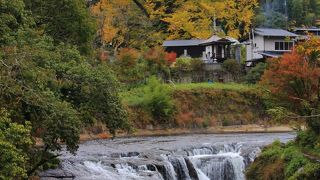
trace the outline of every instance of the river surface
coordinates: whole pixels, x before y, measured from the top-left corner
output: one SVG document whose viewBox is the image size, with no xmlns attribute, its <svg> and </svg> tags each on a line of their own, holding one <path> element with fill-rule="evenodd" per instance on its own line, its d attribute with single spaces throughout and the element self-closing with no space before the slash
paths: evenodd
<svg viewBox="0 0 320 180">
<path fill-rule="evenodd" d="M 295 137 L 295 133 L 255 133 L 253 134 L 217 134 L 170 136 L 156 137 L 126 138 L 121 138 L 113 140 L 99 140 L 89 141 L 81 144 L 77 153 L 75 156 L 64 151 L 61 156 L 61 164 L 59 168 L 54 170 L 49 170 L 40 174 L 41 179 L 45 180 L 58 178 L 63 179 L 90 180 L 244 180 L 244 170 L 257 156 L 261 151 L 262 147 L 271 143 L 276 140 L 284 142 L 290 141 Z"/>
</svg>

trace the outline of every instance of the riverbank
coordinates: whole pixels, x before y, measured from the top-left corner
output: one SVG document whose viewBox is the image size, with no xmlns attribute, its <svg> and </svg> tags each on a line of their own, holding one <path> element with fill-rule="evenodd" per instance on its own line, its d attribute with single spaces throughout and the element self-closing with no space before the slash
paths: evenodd
<svg viewBox="0 0 320 180">
<path fill-rule="evenodd" d="M 174 136 L 178 135 L 199 134 L 226 134 L 249 133 L 278 133 L 293 132 L 294 130 L 293 128 L 287 125 L 273 126 L 265 127 L 258 125 L 243 125 L 239 126 L 226 126 L 216 127 L 202 128 L 190 129 L 184 128 L 162 129 L 138 129 L 131 133 L 130 134 L 126 133 L 120 133 L 116 136 L 122 138 L 127 137 L 136 137 L 159 136 Z M 96 134 L 90 133 L 82 133 L 80 136 L 80 141 L 82 142 L 99 139 L 107 139 L 112 138 L 111 134 L 104 132 Z"/>
</svg>

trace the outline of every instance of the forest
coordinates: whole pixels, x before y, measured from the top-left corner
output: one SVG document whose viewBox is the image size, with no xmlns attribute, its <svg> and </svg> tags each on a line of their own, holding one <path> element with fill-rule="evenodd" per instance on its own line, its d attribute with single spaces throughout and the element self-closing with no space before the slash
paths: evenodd
<svg viewBox="0 0 320 180">
<path fill-rule="evenodd" d="M 213 33 L 242 40 L 247 38 L 252 28 L 259 27 L 288 28 L 320 26 L 320 0 L 314 0 L 192 0 L 11 0 L 0 0 L 0 155 L 0 179 L 25 179 L 36 175 L 41 171 L 58 166 L 58 155 L 52 152 L 59 152 L 64 146 L 70 153 L 76 153 L 79 143 L 80 134 L 87 128 L 100 122 L 112 137 L 119 132 L 131 132 L 147 123 L 165 128 L 171 127 L 204 128 L 216 124 L 217 119 L 235 119 L 239 118 L 225 112 L 235 110 L 232 106 L 228 107 L 220 117 L 211 117 L 214 108 L 202 113 L 202 117 L 193 117 L 188 108 L 181 106 L 185 103 L 196 109 L 197 100 L 189 91 L 213 97 L 208 103 L 240 103 L 239 116 L 248 119 L 264 117 L 281 122 L 285 119 L 286 123 L 291 116 L 297 117 L 307 127 L 306 131 L 299 131 L 297 140 L 285 147 L 275 143 L 275 148 L 295 148 L 308 147 L 303 150 L 319 158 L 319 103 L 320 82 L 319 65 L 319 39 L 314 39 L 297 47 L 296 51 L 270 63 L 257 65 L 251 72 L 243 72 L 242 66 L 229 59 L 222 67 L 223 72 L 229 74 L 234 83 L 230 85 L 220 84 L 213 88 L 202 85 L 182 85 L 173 90 L 165 82 L 184 72 L 196 73 L 201 71 L 201 62 L 177 57 L 176 53 L 168 53 L 161 46 L 164 40 L 209 38 Z M 282 177 L 307 177 L 311 174 L 303 174 L 295 173 L 300 167 L 305 166 L 319 177 L 319 165 L 313 167 L 308 160 L 302 158 Z M 284 169 L 292 163 L 275 152 L 271 157 L 280 160 Z M 248 177 L 257 177 L 259 166 L 253 166 L 248 171 Z M 255 111 L 254 101 L 262 102 L 261 109 L 255 113 L 245 113 L 249 110 Z M 259 87 L 268 88 L 267 96 Z M 229 124 L 234 122 L 226 120 L 220 123 Z M 185 96 L 191 100 L 184 102 Z M 198 97 L 204 99 L 208 97 Z"/>
</svg>

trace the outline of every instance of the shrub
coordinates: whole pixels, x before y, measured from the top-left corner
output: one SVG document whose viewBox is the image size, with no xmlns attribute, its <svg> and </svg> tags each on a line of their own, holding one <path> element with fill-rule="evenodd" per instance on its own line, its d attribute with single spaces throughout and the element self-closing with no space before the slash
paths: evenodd
<svg viewBox="0 0 320 180">
<path fill-rule="evenodd" d="M 302 168 L 297 171 L 292 177 L 288 178 L 290 180 L 310 179 L 320 179 L 320 164 L 318 163 L 309 163 Z"/>
<path fill-rule="evenodd" d="M 251 69 L 245 77 L 245 79 L 246 83 L 250 84 L 254 84 L 260 81 L 261 77 L 263 74 L 267 66 L 267 64 L 265 63 L 258 63 L 256 66 Z"/>
<path fill-rule="evenodd" d="M 165 58 L 165 59 L 167 62 L 168 63 L 171 65 L 172 63 L 176 62 L 177 54 L 174 52 L 169 52 L 171 53 L 166 53 Z"/>
<path fill-rule="evenodd" d="M 227 73 L 231 74 L 232 77 L 235 81 L 237 78 L 237 77 L 241 71 L 241 66 L 236 60 L 232 59 L 227 59 L 229 60 L 224 61 L 222 65 L 222 69 L 226 71 Z"/>
<path fill-rule="evenodd" d="M 306 131 L 299 131 L 297 136 L 296 141 L 300 147 L 309 148 L 314 148 L 319 141 L 319 137 L 312 131 L 310 130 Z"/>
<path fill-rule="evenodd" d="M 128 100 L 129 105 L 141 107 L 149 112 L 157 123 L 161 125 L 167 125 L 172 123 L 172 119 L 174 114 L 175 107 L 172 99 L 171 98 L 171 92 L 169 88 L 161 83 L 156 77 L 153 76 L 148 79 L 147 84 L 136 96 L 132 97 Z"/>
<path fill-rule="evenodd" d="M 248 179 L 287 179 L 291 180 L 304 179 L 319 179 L 320 175 L 320 167 L 319 163 L 312 163 L 301 151 L 299 146 L 294 142 L 290 142 L 285 145 L 278 141 L 263 149 L 262 153 L 259 156 L 248 168 L 246 174 Z"/>
<path fill-rule="evenodd" d="M 175 65 L 175 69 L 179 71 L 185 71 L 185 72 L 193 70 L 191 68 L 191 64 L 192 58 L 184 57 L 179 57 L 181 58 L 177 58 Z"/>
<path fill-rule="evenodd" d="M 129 48 L 122 48 L 124 49 L 120 49 L 120 50 L 116 58 L 117 58 L 117 65 L 119 65 L 123 68 L 129 68 L 135 65 L 136 64 L 139 57 L 139 54 L 137 50 Z"/>
<path fill-rule="evenodd" d="M 166 53 L 162 47 L 156 47 L 152 48 L 146 51 L 143 55 L 144 59 L 151 63 L 155 63 L 159 65 L 163 65 L 166 64 Z"/>
</svg>

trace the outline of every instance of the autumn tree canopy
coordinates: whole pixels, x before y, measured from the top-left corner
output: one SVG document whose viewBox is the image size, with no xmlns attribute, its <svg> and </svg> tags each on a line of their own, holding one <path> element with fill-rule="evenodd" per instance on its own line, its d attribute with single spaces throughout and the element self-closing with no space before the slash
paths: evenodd
<svg viewBox="0 0 320 180">
<path fill-rule="evenodd" d="M 250 30 L 252 20 L 254 16 L 254 11 L 258 4 L 257 0 L 250 1 L 244 0 L 235 1 L 233 0 L 222 1 L 218 0 L 203 0 L 199 1 L 191 0 L 186 1 L 172 0 L 168 1 L 162 0 L 148 0 L 144 1 L 136 0 L 101 0 L 91 6 L 91 11 L 98 21 L 98 33 L 102 46 L 111 46 L 115 52 L 122 46 L 126 47 L 141 48 L 144 46 L 152 46 L 157 44 L 161 44 L 164 39 L 181 39 L 204 38 L 208 38 L 214 33 L 225 33 L 229 36 L 237 38 L 245 36 Z M 215 20 L 217 27 L 216 32 L 213 26 Z M 136 43 L 137 39 L 140 43 Z"/>
<path fill-rule="evenodd" d="M 267 70 L 265 72 L 262 78 L 261 84 L 267 87 L 277 96 L 281 98 L 283 102 L 287 102 L 287 108 L 294 113 L 303 117 L 307 116 L 306 120 L 308 127 L 318 134 L 320 134 L 320 120 L 318 116 L 320 113 L 319 109 L 320 101 L 320 39 L 316 37 L 311 37 L 308 40 L 300 44 L 290 53 L 286 54 L 280 58 L 276 59 L 270 59 Z"/>
</svg>

